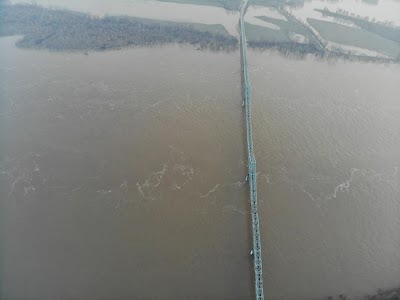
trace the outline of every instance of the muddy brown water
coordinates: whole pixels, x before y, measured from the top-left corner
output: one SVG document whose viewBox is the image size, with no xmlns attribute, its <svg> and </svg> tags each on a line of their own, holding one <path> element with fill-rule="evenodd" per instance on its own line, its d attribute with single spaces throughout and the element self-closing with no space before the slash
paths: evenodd
<svg viewBox="0 0 400 300">
<path fill-rule="evenodd" d="M 248 190 L 244 180 L 246 172 L 244 117 L 241 98 L 239 53 L 217 53 L 196 51 L 191 48 L 174 46 L 128 49 L 87 55 L 16 49 L 14 37 L 0 39 L 1 108 L 0 113 L 1 299 L 215 299 L 254 299 L 250 247 Z M 287 58 L 271 53 L 249 52 L 249 66 L 253 99 L 253 131 L 258 170 L 258 189 L 263 250 L 265 293 L 268 299 L 318 299 L 343 292 L 353 297 L 400 285 L 400 118 L 400 68 L 393 66 Z"/>
</svg>

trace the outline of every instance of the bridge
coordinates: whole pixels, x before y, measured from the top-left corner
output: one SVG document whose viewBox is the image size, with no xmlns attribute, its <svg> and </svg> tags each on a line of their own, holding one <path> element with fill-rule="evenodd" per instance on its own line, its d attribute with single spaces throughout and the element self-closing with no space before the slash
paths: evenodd
<svg viewBox="0 0 400 300">
<path fill-rule="evenodd" d="M 240 9 L 239 29 L 240 33 L 241 59 L 242 67 L 244 103 L 245 108 L 246 120 L 247 151 L 248 159 L 248 179 L 250 191 L 250 198 L 252 222 L 253 246 L 253 255 L 255 279 L 255 284 L 256 300 L 264 300 L 262 269 L 262 258 L 260 237 L 259 220 L 257 205 L 257 187 L 256 164 L 256 159 L 254 154 L 253 145 L 251 110 L 251 88 L 248 74 L 247 53 L 247 44 L 245 31 L 244 16 L 245 15 L 249 0 L 243 0 Z"/>
</svg>

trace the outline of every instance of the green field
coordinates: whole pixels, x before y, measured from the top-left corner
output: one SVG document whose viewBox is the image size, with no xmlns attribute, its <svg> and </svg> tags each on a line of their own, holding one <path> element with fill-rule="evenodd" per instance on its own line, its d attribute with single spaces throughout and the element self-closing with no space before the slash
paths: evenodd
<svg viewBox="0 0 400 300">
<path fill-rule="evenodd" d="M 308 18 L 307 20 L 310 25 L 316 29 L 323 38 L 329 41 L 345 45 L 352 46 L 375 51 L 393 58 L 397 58 L 400 52 L 400 45 L 393 41 L 384 38 L 378 35 L 362 29 L 353 28 L 332 22 L 324 21 Z"/>
</svg>

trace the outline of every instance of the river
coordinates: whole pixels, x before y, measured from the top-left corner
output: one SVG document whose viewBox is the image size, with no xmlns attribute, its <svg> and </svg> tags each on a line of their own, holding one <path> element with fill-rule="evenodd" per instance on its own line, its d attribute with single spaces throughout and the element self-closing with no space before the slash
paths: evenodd
<svg viewBox="0 0 400 300">
<path fill-rule="evenodd" d="M 128 49 L 87 55 L 16 49 L 16 37 L 0 39 L 0 92 L 0 212 L 0 268 L 2 280 L 1 299 L 53 299 L 60 296 L 73 299 L 253 299 L 254 295 L 252 262 L 249 253 L 251 242 L 248 190 L 245 180 L 246 173 L 245 124 L 240 85 L 240 53 L 216 53 L 175 46 Z M 330 62 L 281 56 L 270 52 L 249 51 L 249 71 L 252 84 L 254 145 L 258 164 L 258 190 L 263 253 L 265 293 L 268 299 L 320 299 L 343 293 L 353 298 L 384 288 L 400 286 L 400 138 L 399 67 L 345 62 Z"/>
</svg>

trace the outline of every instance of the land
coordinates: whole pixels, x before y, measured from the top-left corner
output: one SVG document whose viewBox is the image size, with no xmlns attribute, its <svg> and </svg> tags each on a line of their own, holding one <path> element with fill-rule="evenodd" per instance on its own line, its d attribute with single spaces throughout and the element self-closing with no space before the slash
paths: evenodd
<svg viewBox="0 0 400 300">
<path fill-rule="evenodd" d="M 397 36 L 399 28 L 393 26 L 386 22 L 369 22 L 368 18 L 364 18 L 346 15 L 346 13 L 341 17 L 345 18 L 348 23 L 350 19 L 356 24 L 352 27 L 343 25 L 338 23 L 308 18 L 306 23 L 299 20 L 289 12 L 283 6 L 276 6 L 275 9 L 280 13 L 286 17 L 287 21 L 283 20 L 270 18 L 265 16 L 258 16 L 259 19 L 278 26 L 279 30 L 261 26 L 246 23 L 246 31 L 250 47 L 257 49 L 276 49 L 284 53 L 306 54 L 310 53 L 329 58 L 338 57 L 346 59 L 376 62 L 400 62 L 400 37 Z M 364 55 L 350 48 L 345 47 L 350 46 L 373 51 L 382 55 Z M 327 47 L 328 42 L 332 42 L 338 44 Z M 316 10 L 325 13 L 327 10 Z"/>
<path fill-rule="evenodd" d="M 17 42 L 17 46 L 27 48 L 43 48 L 58 51 L 98 51 L 133 46 L 148 46 L 172 43 L 186 43 L 194 45 L 200 49 L 223 50 L 228 51 L 237 49 L 238 41 L 235 37 L 228 35 L 223 25 L 185 24 L 128 17 L 98 17 L 86 14 L 64 10 L 56 10 L 44 8 L 36 5 L 12 5 L 1 3 L 0 12 L 0 36 L 23 35 L 22 39 Z"/>
<path fill-rule="evenodd" d="M 261 19 L 276 25 L 280 27 L 280 30 L 277 30 L 252 24 L 246 23 L 246 34 L 248 38 L 248 46 L 255 49 L 276 49 L 282 52 L 289 52 L 297 54 L 317 53 L 321 54 L 321 50 L 315 42 L 310 34 L 303 28 L 289 21 L 279 20 L 266 17 L 258 17 Z M 306 39 L 301 42 L 294 40 L 294 34 L 298 34 Z"/>
<path fill-rule="evenodd" d="M 201 5 L 221 7 L 226 9 L 235 11 L 239 10 L 239 5 L 240 7 L 241 0 L 160 0 L 158 1 L 189 4 Z M 277 7 L 287 6 L 294 7 L 303 7 L 305 0 L 252 0 L 252 5 L 268 6 Z"/>
<path fill-rule="evenodd" d="M 255 41 L 261 39 L 273 41 L 289 42 L 294 41 L 293 34 L 302 35 L 305 39 L 304 43 L 314 43 L 313 37 L 310 32 L 293 20 L 289 19 L 287 21 L 278 19 L 271 18 L 264 16 L 260 16 L 259 19 L 266 22 L 276 25 L 280 28 L 280 30 L 276 30 L 265 27 L 250 24 L 246 24 L 246 32 L 248 40 Z"/>
<path fill-rule="evenodd" d="M 281 42 L 287 42 L 291 40 L 285 35 L 285 33 L 281 30 L 271 29 L 271 28 L 255 25 L 245 22 L 246 30 L 246 34 L 248 41 L 248 42 L 261 41 Z"/>
<path fill-rule="evenodd" d="M 337 43 L 345 45 L 353 46 L 378 52 L 395 59 L 400 55 L 400 44 L 376 34 L 363 29 L 351 27 L 332 22 L 308 18 L 307 21 L 310 25 L 314 27 L 324 39 Z"/>
<path fill-rule="evenodd" d="M 395 42 L 400 43 L 400 26 L 395 26 L 389 22 L 380 22 L 375 20 L 368 17 L 355 16 L 355 15 L 343 10 L 339 10 L 336 12 L 332 12 L 326 9 L 314 9 L 319 12 L 325 16 L 330 16 L 340 20 L 349 22 L 363 29 Z"/>
<path fill-rule="evenodd" d="M 304 6 L 305 0 L 252 0 L 251 4 L 254 5 L 266 6 L 275 7 L 279 7 L 281 8 L 287 6 L 287 7 L 298 8 Z"/>
<path fill-rule="evenodd" d="M 286 20 L 272 18 L 265 16 L 259 16 L 256 18 L 269 23 L 278 26 L 278 30 L 262 26 L 246 23 L 246 33 L 249 47 L 256 49 L 275 49 L 285 54 L 292 53 L 296 55 L 304 55 L 309 53 L 316 54 L 320 56 L 324 56 L 324 48 L 320 46 L 318 41 L 307 27 L 296 20 L 286 13 L 279 5 L 273 7 L 280 13 L 286 17 Z"/>
</svg>

